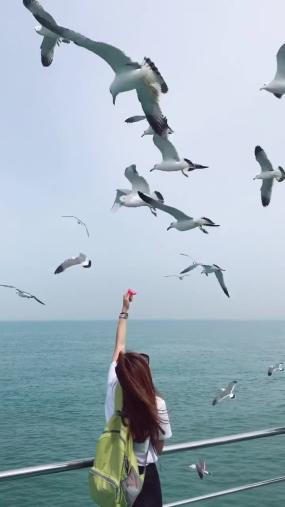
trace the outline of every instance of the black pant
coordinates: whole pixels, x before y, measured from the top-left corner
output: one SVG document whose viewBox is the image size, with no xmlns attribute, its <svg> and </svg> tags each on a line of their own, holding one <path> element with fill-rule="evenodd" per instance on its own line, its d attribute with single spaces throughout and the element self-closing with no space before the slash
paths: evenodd
<svg viewBox="0 0 285 507">
<path fill-rule="evenodd" d="M 142 491 L 141 492 L 132 507 L 162 507 L 162 495 L 160 481 L 157 469 L 155 463 L 150 463 L 152 464 L 147 465 L 145 475 Z"/>
</svg>

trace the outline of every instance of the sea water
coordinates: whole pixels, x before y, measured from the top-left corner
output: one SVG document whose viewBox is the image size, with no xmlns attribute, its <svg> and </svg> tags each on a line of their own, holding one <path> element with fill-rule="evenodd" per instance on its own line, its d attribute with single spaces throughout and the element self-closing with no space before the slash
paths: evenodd
<svg viewBox="0 0 285 507">
<path fill-rule="evenodd" d="M 70 322 L 0 322 L 0 470 L 92 457 L 97 439 L 104 426 L 104 401 L 107 371 L 112 355 L 116 325 L 115 321 Z M 285 321 L 128 321 L 128 350 L 149 353 L 155 384 L 167 403 L 173 434 L 169 444 L 285 425 L 285 371 L 267 377 L 267 366 L 284 359 Z M 285 466 L 285 437 L 280 436 L 160 457 L 158 466 L 162 484 L 164 503 L 212 492 L 247 483 L 283 475 Z M 95 504 L 89 499 L 87 469 L 59 474 L 0 482 L 0 507 L 90 507 Z M 209 501 L 207 505 L 215 507 L 237 506 L 274 507 L 284 504 L 285 484 L 280 484 Z M 211 404 L 217 390 L 233 380 L 238 380 L 235 399 L 225 401 L 215 406 Z M 212 475 L 202 480 L 188 467 L 200 457 L 205 458 Z"/>
</svg>

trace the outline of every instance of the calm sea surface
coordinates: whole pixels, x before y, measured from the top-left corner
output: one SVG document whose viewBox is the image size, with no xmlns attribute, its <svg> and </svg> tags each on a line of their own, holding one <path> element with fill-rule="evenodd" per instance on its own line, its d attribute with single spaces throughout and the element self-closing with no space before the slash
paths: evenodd
<svg viewBox="0 0 285 507">
<path fill-rule="evenodd" d="M 106 376 L 112 353 L 116 323 L 111 321 L 91 322 L 0 322 L 0 470 L 89 457 L 93 456 L 96 441 L 104 425 L 104 403 Z M 285 373 L 277 373 L 271 378 L 267 376 L 267 368 L 270 363 L 284 360 L 285 322 L 181 321 L 129 321 L 128 349 L 150 354 L 155 383 L 166 400 L 171 419 L 173 438 L 167 442 L 172 443 L 285 425 Z M 285 474 L 285 439 L 281 436 L 271 438 L 161 457 L 159 465 L 165 503 Z M 95 505 L 89 498 L 86 470 L 0 483 L 0 507 L 87 507 Z M 210 501 L 206 504 L 215 507 L 237 506 L 263 507 L 284 505 L 285 483 Z M 212 407 L 211 402 L 218 388 L 232 380 L 238 380 L 237 398 Z M 204 456 L 213 475 L 202 481 L 187 466 Z"/>
</svg>

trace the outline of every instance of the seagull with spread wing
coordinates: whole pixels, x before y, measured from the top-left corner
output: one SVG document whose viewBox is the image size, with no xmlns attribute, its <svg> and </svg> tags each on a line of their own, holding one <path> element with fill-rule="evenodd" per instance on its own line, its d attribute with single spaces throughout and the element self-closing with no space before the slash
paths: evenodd
<svg viewBox="0 0 285 507">
<path fill-rule="evenodd" d="M 181 158 L 178 153 L 174 145 L 169 141 L 168 134 L 173 132 L 166 132 L 162 135 L 157 135 L 150 126 L 142 135 L 153 135 L 153 141 L 154 145 L 158 148 L 161 153 L 162 157 L 162 162 L 154 165 L 154 166 L 150 171 L 156 170 L 170 172 L 177 171 L 181 171 L 183 175 L 187 177 L 189 176 L 187 173 L 196 169 L 204 169 L 209 167 L 200 164 L 194 163 L 187 158 Z"/>
<path fill-rule="evenodd" d="M 168 230 L 173 228 L 181 231 L 185 231 L 193 229 L 198 227 L 201 231 L 207 234 L 209 232 L 203 227 L 218 227 L 219 225 L 214 223 L 212 220 L 206 217 L 202 217 L 195 219 L 176 208 L 168 206 L 161 202 L 150 197 L 139 191 L 138 193 L 140 198 L 152 207 L 152 208 L 159 209 L 173 216 L 176 220 L 176 222 L 172 222 L 167 229 Z"/>
<path fill-rule="evenodd" d="M 180 272 L 180 275 L 182 275 L 190 272 L 199 266 L 203 268 L 201 272 L 201 274 L 205 274 L 207 277 L 210 273 L 214 273 L 223 291 L 228 298 L 229 296 L 230 298 L 229 293 L 224 281 L 223 272 L 224 271 L 226 271 L 216 264 L 209 265 L 201 263 L 195 262 L 191 264 L 186 268 Z M 186 254 L 181 254 L 184 255 Z"/>
<path fill-rule="evenodd" d="M 19 297 L 30 299 L 33 299 L 39 303 L 43 305 L 45 305 L 46 304 L 32 294 L 26 291 L 19 289 L 14 286 L 5 284 L 0 284 L 1 287 L 12 288 L 10 289 L 15 289 L 16 293 Z"/>
<path fill-rule="evenodd" d="M 91 260 L 86 261 L 87 257 L 85 254 L 81 253 L 77 256 L 66 259 L 62 264 L 61 263 L 55 271 L 54 274 L 58 274 L 73 266 L 81 264 L 83 268 L 90 268 L 92 264 Z"/>
<path fill-rule="evenodd" d="M 279 49 L 276 56 L 277 62 L 277 70 L 274 79 L 268 84 L 263 84 L 265 85 L 259 89 L 261 90 L 265 90 L 273 94 L 275 97 L 280 99 L 285 92 L 285 43 Z"/>
<path fill-rule="evenodd" d="M 235 395 L 234 390 L 235 390 L 237 383 L 236 379 L 235 381 L 230 382 L 226 388 L 221 388 L 212 402 L 212 405 L 215 405 L 220 402 L 226 399 L 226 398 L 233 399 L 237 396 Z"/>
<path fill-rule="evenodd" d="M 189 468 L 193 470 L 196 470 L 198 475 L 200 479 L 203 479 L 205 475 L 206 476 L 210 475 L 210 473 L 208 470 L 208 468 L 205 460 L 200 458 L 197 463 L 189 465 Z"/>
<path fill-rule="evenodd" d="M 283 363 L 276 363 L 275 365 L 271 365 L 268 369 L 268 376 L 272 376 L 272 374 L 277 372 L 280 371 L 284 371 L 284 367 Z"/>
<path fill-rule="evenodd" d="M 84 227 L 86 231 L 86 233 L 88 237 L 90 236 L 89 231 L 87 227 L 86 223 L 84 223 L 81 219 L 76 216 L 62 216 L 62 218 L 72 218 L 76 220 L 78 225 L 80 225 Z"/>
<path fill-rule="evenodd" d="M 285 173 L 284 169 L 280 166 L 274 170 L 272 165 L 267 156 L 265 152 L 260 146 L 255 146 L 255 157 L 261 168 L 261 173 L 255 176 L 253 179 L 262 179 L 261 194 L 261 200 L 263 206 L 268 206 L 270 202 L 272 190 L 274 179 L 280 182 L 284 181 L 285 177 Z"/>
<path fill-rule="evenodd" d="M 90 39 L 81 34 L 67 28 L 58 25 L 50 14 L 44 10 L 40 3 L 36 0 L 23 0 L 24 5 L 42 25 L 63 39 L 71 41 L 80 46 L 92 52 L 104 60 L 111 67 L 115 74 L 115 77 L 110 87 L 110 91 L 112 95 L 114 105 L 118 94 L 132 90 L 136 90 L 138 99 L 140 102 L 147 120 L 155 132 L 159 135 L 163 134 L 168 127 L 167 120 L 160 109 L 159 100 L 161 93 L 167 93 L 168 89 L 167 85 L 158 69 L 151 59 L 145 57 L 141 65 L 124 54 L 124 52 L 112 45 Z"/>
<path fill-rule="evenodd" d="M 146 206 L 150 207 L 150 211 L 156 216 L 156 211 L 142 200 L 138 195 L 138 191 L 140 191 L 147 195 L 154 197 L 162 202 L 164 201 L 163 197 L 161 193 L 157 191 L 151 192 L 149 185 L 145 179 L 139 174 L 134 163 L 125 169 L 125 176 L 132 185 L 132 189 L 117 189 L 116 197 L 113 206 L 113 210 L 117 209 L 122 206 L 129 207 L 137 207 Z"/>
</svg>

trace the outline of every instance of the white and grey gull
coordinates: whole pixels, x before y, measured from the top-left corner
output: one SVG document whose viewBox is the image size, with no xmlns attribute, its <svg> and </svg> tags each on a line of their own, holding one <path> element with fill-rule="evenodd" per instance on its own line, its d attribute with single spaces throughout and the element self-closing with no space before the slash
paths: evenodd
<svg viewBox="0 0 285 507">
<path fill-rule="evenodd" d="M 24 290 L 18 288 L 12 285 L 4 284 L 0 284 L 0 286 L 8 288 L 15 289 L 16 293 L 19 297 L 30 299 L 33 299 L 39 303 L 43 305 L 45 305 L 45 303 L 43 302 L 34 295 Z"/>
<path fill-rule="evenodd" d="M 70 43 L 70 41 L 63 38 L 59 37 L 51 31 L 43 26 L 39 25 L 34 28 L 36 32 L 43 37 L 42 43 L 40 48 L 41 50 L 41 61 L 43 66 L 46 67 L 50 66 L 53 61 L 55 48 L 60 45 L 61 42 Z"/>
<path fill-rule="evenodd" d="M 280 99 L 285 92 L 285 43 L 279 49 L 276 56 L 277 64 L 277 70 L 274 79 L 270 83 L 266 84 L 259 89 L 261 90 L 265 90 L 273 94 L 275 97 Z"/>
<path fill-rule="evenodd" d="M 196 262 L 194 262 L 186 268 L 180 272 L 180 275 L 182 275 L 190 272 L 199 266 L 203 268 L 201 272 L 201 274 L 205 274 L 207 276 L 212 273 L 214 273 L 223 291 L 228 298 L 230 297 L 229 293 L 224 281 L 223 272 L 224 271 L 226 271 L 216 264 L 214 264 L 210 265 Z M 186 254 L 181 254 L 184 255 Z"/>
<path fill-rule="evenodd" d="M 78 225 L 80 225 L 84 227 L 87 235 L 88 237 L 90 236 L 89 231 L 85 222 L 84 222 L 79 218 L 76 216 L 68 216 L 64 215 L 66 216 L 62 216 L 62 218 L 72 218 L 76 220 Z"/>
<path fill-rule="evenodd" d="M 271 365 L 268 369 L 268 376 L 272 376 L 272 374 L 277 372 L 280 371 L 284 371 L 284 367 L 283 363 L 276 363 L 275 365 Z"/>
<path fill-rule="evenodd" d="M 234 399 L 236 396 L 234 392 L 237 384 L 237 381 L 235 380 L 231 382 L 230 382 L 226 388 L 221 388 L 218 392 L 216 396 L 212 402 L 212 405 L 216 405 L 218 403 L 223 401 L 228 398 L 230 399 Z"/>
<path fill-rule="evenodd" d="M 168 134 L 171 133 L 169 130 L 161 135 L 156 134 L 150 126 L 141 136 L 149 135 L 153 135 L 153 141 L 154 145 L 158 148 L 162 156 L 162 160 L 160 164 L 155 164 L 153 168 L 150 171 L 156 170 L 170 172 L 177 171 L 181 171 L 184 176 L 188 177 L 187 173 L 196 169 L 204 169 L 209 167 L 204 165 L 193 163 L 189 158 L 181 158 L 178 153 L 174 145 L 170 142 L 168 138 Z"/>
<path fill-rule="evenodd" d="M 185 231 L 193 229 L 198 228 L 207 235 L 208 231 L 204 227 L 219 227 L 219 225 L 214 223 L 212 220 L 206 217 L 201 217 L 196 219 L 186 214 L 178 209 L 177 208 L 165 205 L 163 202 L 156 200 L 150 197 L 139 191 L 138 193 L 141 199 L 151 206 L 152 208 L 159 209 L 173 216 L 176 220 L 176 222 L 171 222 L 167 230 L 174 228 L 180 231 Z"/>
<path fill-rule="evenodd" d="M 210 473 L 208 470 L 208 468 L 205 460 L 200 458 L 197 462 L 197 463 L 189 465 L 189 468 L 196 471 L 198 475 L 201 480 L 206 476 L 210 475 Z"/>
<path fill-rule="evenodd" d="M 115 73 L 115 77 L 110 87 L 114 105 L 118 94 L 132 90 L 136 90 L 138 99 L 140 102 L 147 120 L 155 132 L 159 135 L 166 131 L 168 127 L 167 120 L 160 109 L 159 100 L 161 93 L 167 93 L 168 89 L 167 85 L 161 74 L 156 66 L 150 58 L 145 57 L 141 65 L 127 56 L 119 48 L 103 42 L 98 42 L 86 37 L 81 34 L 57 24 L 54 19 L 41 5 L 37 0 L 23 0 L 24 5 L 40 23 L 58 36 L 65 40 L 73 41 L 77 45 L 82 47 L 94 53 L 108 63 Z"/>
<path fill-rule="evenodd" d="M 274 170 L 272 165 L 267 156 L 265 152 L 260 146 L 255 146 L 255 157 L 261 168 L 261 173 L 255 176 L 253 179 L 262 179 L 261 192 L 261 200 L 263 206 L 268 206 L 270 202 L 271 198 L 273 183 L 275 178 L 279 182 L 284 181 L 285 177 L 285 173 L 284 169 L 280 166 Z"/>
<path fill-rule="evenodd" d="M 92 264 L 91 260 L 87 260 L 86 261 L 87 257 L 84 253 L 81 253 L 77 256 L 75 256 L 67 259 L 58 266 L 54 273 L 54 274 L 58 274 L 73 266 L 78 265 L 82 265 L 83 268 L 90 268 Z"/>
<path fill-rule="evenodd" d="M 149 207 L 151 212 L 156 216 L 156 211 L 138 196 L 138 191 L 144 192 L 143 193 L 161 201 L 162 203 L 164 200 L 162 194 L 158 191 L 151 192 L 149 185 L 145 179 L 139 174 L 134 163 L 125 169 L 125 176 L 132 185 L 132 189 L 117 189 L 116 193 L 116 197 L 112 209 L 115 210 L 122 206 L 129 207 L 138 207 L 145 206 Z"/>
</svg>

